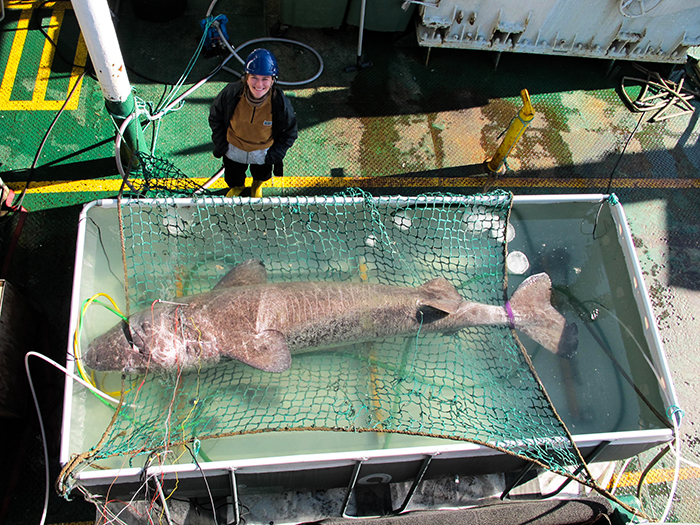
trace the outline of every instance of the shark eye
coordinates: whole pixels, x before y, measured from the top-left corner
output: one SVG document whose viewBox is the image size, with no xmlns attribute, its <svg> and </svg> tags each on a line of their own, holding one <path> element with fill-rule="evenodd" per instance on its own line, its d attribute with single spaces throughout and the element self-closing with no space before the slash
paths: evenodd
<svg viewBox="0 0 700 525">
<path fill-rule="evenodd" d="M 140 332 L 133 330 L 131 336 L 132 334 L 132 340 L 131 344 L 132 348 L 140 353 L 140 354 L 145 355 L 147 351 L 145 341 Z"/>
</svg>

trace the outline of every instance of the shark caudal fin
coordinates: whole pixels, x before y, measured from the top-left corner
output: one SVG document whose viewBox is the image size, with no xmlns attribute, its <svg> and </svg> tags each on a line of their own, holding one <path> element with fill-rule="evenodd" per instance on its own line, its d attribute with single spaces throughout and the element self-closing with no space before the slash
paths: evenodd
<svg viewBox="0 0 700 525">
<path fill-rule="evenodd" d="M 578 344 L 578 329 L 576 325 L 568 322 L 551 304 L 551 290 L 552 286 L 550 278 L 545 272 L 528 277 L 514 293 L 509 302 L 514 321 L 514 327 L 527 335 L 535 341 L 552 352 L 562 357 L 570 358 L 575 355 Z"/>
<path fill-rule="evenodd" d="M 228 347 L 221 350 L 221 355 L 225 356 L 266 372 L 283 372 L 291 367 L 291 355 L 283 334 L 274 330 L 266 330 L 256 334 L 231 334 Z"/>
</svg>

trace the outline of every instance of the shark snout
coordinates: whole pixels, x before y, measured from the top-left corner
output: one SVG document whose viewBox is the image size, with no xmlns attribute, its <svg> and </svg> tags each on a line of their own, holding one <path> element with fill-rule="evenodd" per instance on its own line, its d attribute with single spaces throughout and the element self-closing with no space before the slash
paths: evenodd
<svg viewBox="0 0 700 525">
<path fill-rule="evenodd" d="M 131 329 L 126 323 L 122 322 L 106 333 L 98 337 L 91 342 L 84 357 L 84 364 L 94 370 L 113 370 L 136 371 L 144 360 L 145 346 L 143 337 L 138 330 Z"/>
</svg>

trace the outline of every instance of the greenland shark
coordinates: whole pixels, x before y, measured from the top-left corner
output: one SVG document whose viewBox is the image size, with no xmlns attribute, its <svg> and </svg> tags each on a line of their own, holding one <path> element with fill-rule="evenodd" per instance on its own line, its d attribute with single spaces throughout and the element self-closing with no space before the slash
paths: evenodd
<svg viewBox="0 0 700 525">
<path fill-rule="evenodd" d="M 264 265 L 259 260 L 249 260 L 233 268 L 210 292 L 184 297 L 175 302 L 158 302 L 151 308 L 140 311 L 91 342 L 84 357 L 86 366 L 99 371 L 123 371 L 131 373 L 184 370 L 215 365 L 225 359 L 233 359 L 267 372 L 283 372 L 291 366 L 291 355 L 308 350 L 376 340 L 397 335 L 413 336 L 429 332 L 450 333 L 470 326 L 507 325 L 525 334 L 550 351 L 563 357 L 574 356 L 578 343 L 577 326 L 567 321 L 551 304 L 551 281 L 546 273 L 529 276 L 503 306 L 465 301 L 453 285 L 444 277 L 437 277 L 418 287 L 409 287 L 364 283 L 324 282 L 299 282 L 269 283 Z"/>
</svg>

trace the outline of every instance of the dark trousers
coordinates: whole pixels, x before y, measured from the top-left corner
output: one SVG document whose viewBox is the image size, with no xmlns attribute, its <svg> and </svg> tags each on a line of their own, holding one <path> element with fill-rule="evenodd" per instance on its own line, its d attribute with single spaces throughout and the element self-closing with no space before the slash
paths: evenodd
<svg viewBox="0 0 700 525">
<path fill-rule="evenodd" d="M 223 160 L 225 171 L 224 176 L 226 184 L 231 188 L 236 187 L 241 187 L 245 185 L 246 172 L 249 166 L 252 178 L 257 181 L 263 182 L 269 180 L 272 176 L 272 164 L 266 164 L 261 165 L 253 164 L 250 165 L 236 162 L 229 159 L 224 155 Z"/>
</svg>

